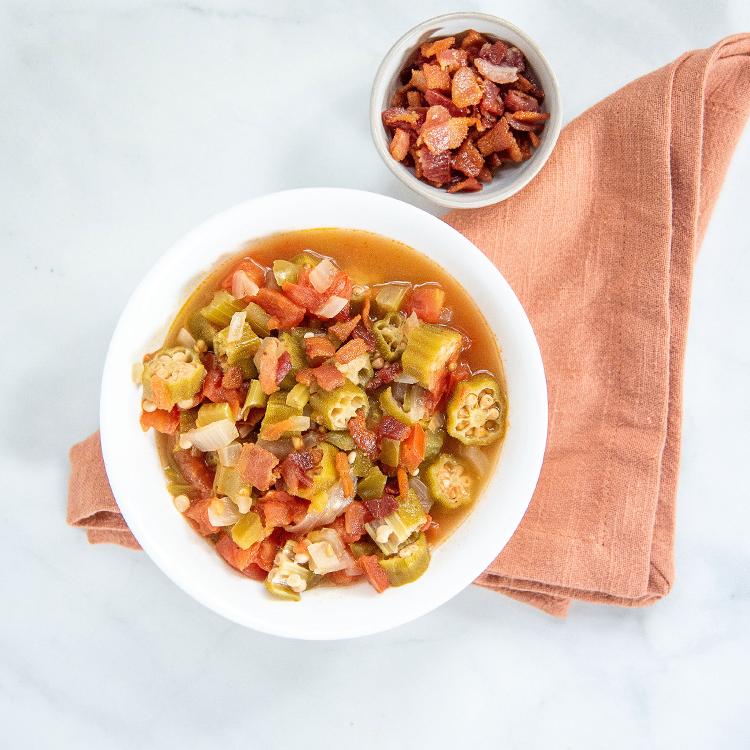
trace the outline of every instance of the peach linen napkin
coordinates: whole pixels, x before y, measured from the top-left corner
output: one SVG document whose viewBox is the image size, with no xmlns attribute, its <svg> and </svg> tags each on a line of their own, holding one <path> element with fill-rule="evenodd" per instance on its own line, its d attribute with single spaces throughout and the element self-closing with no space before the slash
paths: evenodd
<svg viewBox="0 0 750 750">
<path fill-rule="evenodd" d="M 687 53 L 668 66 L 640 78 L 591 108 L 566 127 L 548 164 L 524 191 L 503 203 L 480 210 L 450 213 L 445 219 L 474 242 L 498 266 L 524 304 L 540 343 L 549 387 L 549 436 L 541 477 L 529 509 L 514 536 L 477 583 L 563 617 L 572 598 L 628 606 L 648 605 L 667 594 L 673 581 L 673 535 L 680 442 L 682 374 L 693 263 L 731 156 L 750 110 L 750 35 L 737 35 L 709 49 Z M 68 523 L 86 528 L 90 543 L 112 542 L 138 548 L 119 512 L 105 476 L 97 432 L 71 450 Z"/>
</svg>

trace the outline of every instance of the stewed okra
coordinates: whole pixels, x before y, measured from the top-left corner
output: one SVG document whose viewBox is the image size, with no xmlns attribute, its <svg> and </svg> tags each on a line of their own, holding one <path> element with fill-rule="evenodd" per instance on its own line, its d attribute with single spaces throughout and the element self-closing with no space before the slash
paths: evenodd
<svg viewBox="0 0 750 750">
<path fill-rule="evenodd" d="M 487 468 L 497 454 L 505 432 L 507 403 L 501 367 L 481 318 L 460 286 L 411 249 L 399 250 L 407 281 L 384 278 L 356 254 L 336 251 L 353 245 L 352 232 L 325 230 L 315 251 L 293 234 L 217 270 L 186 302 L 162 349 L 147 355 L 135 371 L 142 388 L 141 427 L 157 431 L 170 492 L 178 509 L 213 544 L 227 563 L 248 577 L 263 581 L 272 596 L 296 601 L 304 590 L 323 584 L 342 585 L 365 579 L 379 592 L 417 580 L 429 566 L 431 551 L 478 497 Z"/>
</svg>

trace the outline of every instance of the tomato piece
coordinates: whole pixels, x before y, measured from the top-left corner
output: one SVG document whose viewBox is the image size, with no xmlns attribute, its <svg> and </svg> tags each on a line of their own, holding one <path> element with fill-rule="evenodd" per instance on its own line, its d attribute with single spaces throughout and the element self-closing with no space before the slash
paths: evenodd
<svg viewBox="0 0 750 750">
<path fill-rule="evenodd" d="M 438 323 L 440 318 L 440 314 L 445 302 L 445 293 L 442 288 L 434 284 L 428 284 L 420 286 L 414 287 L 408 295 L 402 308 L 402 310 L 407 316 L 414 312 L 420 320 L 429 323 Z"/>
<path fill-rule="evenodd" d="M 226 532 L 216 544 L 216 550 L 229 565 L 241 571 L 248 567 L 253 558 L 253 552 L 252 548 L 244 550 L 237 545 Z"/>
<path fill-rule="evenodd" d="M 300 324 L 304 318 L 305 314 L 305 309 L 297 304 L 280 292 L 273 290 L 262 288 L 253 299 L 266 313 L 276 319 L 279 329 L 286 329 L 291 328 Z"/>
<path fill-rule="evenodd" d="M 377 592 L 381 593 L 389 587 L 389 583 L 387 575 L 385 571 L 378 563 L 378 557 L 374 555 L 363 555 L 357 561 L 358 565 Z"/>
<path fill-rule="evenodd" d="M 230 270 L 228 274 L 223 280 L 221 284 L 221 288 L 230 291 L 232 286 L 232 277 L 236 271 L 245 271 L 255 284 L 262 288 L 265 284 L 265 269 L 255 261 L 249 258 L 243 258 Z"/>
<path fill-rule="evenodd" d="M 212 525 L 208 516 L 208 508 L 213 499 L 210 497 L 205 497 L 192 503 L 189 509 L 183 514 L 193 521 L 195 527 L 202 536 L 210 536 L 220 531 L 220 528 Z"/>
<path fill-rule="evenodd" d="M 407 471 L 411 471 L 417 468 L 424 458 L 426 446 L 426 439 L 425 432 L 422 426 L 417 423 L 412 426 L 409 434 L 405 440 L 401 443 L 400 457 L 400 461 L 402 465 Z"/>
<path fill-rule="evenodd" d="M 142 412 L 140 419 L 141 426 L 144 432 L 152 427 L 158 432 L 171 435 L 176 432 L 180 422 L 179 409 L 175 406 L 172 410 L 168 411 L 159 409 L 151 412 Z"/>
</svg>

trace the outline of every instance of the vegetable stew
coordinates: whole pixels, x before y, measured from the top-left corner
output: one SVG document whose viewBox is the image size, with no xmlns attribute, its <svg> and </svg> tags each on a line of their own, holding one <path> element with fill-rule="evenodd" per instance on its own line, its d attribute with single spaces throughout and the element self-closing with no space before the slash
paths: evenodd
<svg viewBox="0 0 750 750">
<path fill-rule="evenodd" d="M 275 235 L 248 245 L 240 254 L 220 264 L 193 293 L 174 320 L 162 349 L 147 355 L 133 370 L 143 390 L 141 426 L 155 430 L 170 492 L 178 509 L 212 544 L 227 563 L 245 575 L 264 583 L 271 595 L 292 601 L 315 585 L 346 585 L 365 579 L 379 592 L 417 580 L 429 566 L 431 550 L 463 519 L 477 499 L 499 453 L 507 425 L 507 399 L 498 347 L 490 330 L 469 295 L 441 267 L 402 243 L 357 230 L 321 229 Z"/>
</svg>

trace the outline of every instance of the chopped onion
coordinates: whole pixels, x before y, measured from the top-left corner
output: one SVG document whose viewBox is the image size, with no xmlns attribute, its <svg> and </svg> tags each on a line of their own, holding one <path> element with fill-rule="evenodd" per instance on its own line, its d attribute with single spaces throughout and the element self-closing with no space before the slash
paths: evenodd
<svg viewBox="0 0 750 750">
<path fill-rule="evenodd" d="M 348 301 L 346 299 L 336 295 L 332 295 L 321 307 L 313 312 L 319 317 L 329 319 L 335 317 L 346 305 Z"/>
<path fill-rule="evenodd" d="M 477 58 L 473 61 L 475 66 L 482 76 L 497 84 L 504 84 L 513 82 L 518 79 L 518 67 L 496 65 L 482 58 Z"/>
<path fill-rule="evenodd" d="M 427 391 L 419 386 L 417 385 L 412 385 L 409 390 L 409 414 L 412 419 L 416 421 L 422 420 L 426 415 L 426 401 Z"/>
<path fill-rule="evenodd" d="M 196 343 L 196 339 L 192 335 L 186 328 L 182 327 L 177 334 L 176 341 L 179 345 L 192 350 Z"/>
<path fill-rule="evenodd" d="M 406 337 L 410 335 L 412 331 L 420 325 L 419 319 L 415 312 L 412 312 L 407 318 L 403 326 L 403 330 Z"/>
<path fill-rule="evenodd" d="M 185 437 L 187 437 L 195 448 L 203 452 L 216 451 L 227 446 L 239 436 L 235 423 L 228 419 L 222 419 L 194 429 L 185 433 Z"/>
<path fill-rule="evenodd" d="M 240 518 L 240 514 L 237 507 L 232 500 L 227 497 L 220 497 L 212 500 L 208 507 L 208 517 L 211 524 L 218 527 L 228 526 L 237 522 Z"/>
<path fill-rule="evenodd" d="M 232 296 L 239 299 L 255 296 L 259 290 L 258 286 L 249 275 L 248 273 L 242 270 L 237 270 L 232 276 L 231 292 Z"/>
<path fill-rule="evenodd" d="M 233 314 L 230 322 L 226 339 L 228 343 L 238 341 L 242 338 L 243 328 L 246 318 L 246 311 L 238 311 Z"/>
<path fill-rule="evenodd" d="M 218 449 L 217 452 L 218 459 L 221 465 L 225 467 L 231 467 L 236 465 L 242 449 L 242 444 L 238 442 L 233 442 L 225 447 Z"/>
<path fill-rule="evenodd" d="M 354 559 L 347 549 L 339 535 L 334 529 L 324 528 L 314 533 L 314 539 L 313 544 L 320 542 L 327 542 L 332 548 L 336 561 L 336 563 L 328 557 L 321 561 L 325 569 L 318 569 L 317 561 L 314 558 L 313 550 L 310 553 L 316 568 L 315 573 L 324 573 L 333 572 L 336 570 L 345 570 L 351 575 L 357 575 L 361 573 Z"/>
<path fill-rule="evenodd" d="M 346 508 L 351 502 L 353 498 L 346 498 L 340 481 L 331 487 L 329 491 L 326 505 L 322 511 L 308 513 L 299 523 L 285 527 L 287 531 L 294 533 L 305 533 L 313 529 L 332 523 Z"/>
<path fill-rule="evenodd" d="M 425 512 L 428 513 L 432 507 L 433 501 L 426 485 L 417 477 L 410 477 L 409 480 L 410 487 L 414 490 Z"/>
<path fill-rule="evenodd" d="M 237 495 L 235 499 L 239 512 L 244 515 L 251 510 L 253 503 L 253 499 L 251 495 Z"/>
<path fill-rule="evenodd" d="M 316 266 L 309 272 L 309 280 L 311 284 L 317 292 L 322 293 L 329 289 L 338 271 L 336 267 L 330 259 L 326 258 Z"/>
<path fill-rule="evenodd" d="M 407 384 L 415 384 L 418 382 L 416 378 L 412 376 L 402 372 L 394 377 L 394 382 L 398 383 Z"/>
<path fill-rule="evenodd" d="M 282 459 L 294 450 L 293 444 L 291 439 L 282 439 L 274 441 L 268 441 L 259 438 L 256 443 L 256 445 L 274 454 L 277 458 Z"/>
</svg>

